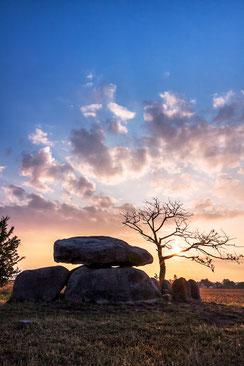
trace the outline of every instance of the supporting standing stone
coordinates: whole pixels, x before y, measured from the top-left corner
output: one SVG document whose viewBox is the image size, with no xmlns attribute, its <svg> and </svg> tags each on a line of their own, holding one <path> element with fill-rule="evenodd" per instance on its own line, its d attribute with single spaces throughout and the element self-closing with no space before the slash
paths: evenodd
<svg viewBox="0 0 244 366">
<path fill-rule="evenodd" d="M 189 302 L 190 299 L 189 286 L 185 278 L 181 277 L 182 278 L 176 279 L 173 283 L 171 292 L 172 298 L 173 296 L 174 301 L 179 302 Z"/>
<path fill-rule="evenodd" d="M 169 294 L 171 291 L 171 287 L 172 287 L 169 281 L 165 279 L 161 282 L 160 287 L 161 285 L 161 293 L 162 295 L 167 294 Z"/>
<path fill-rule="evenodd" d="M 52 301 L 56 299 L 63 288 L 66 284 L 70 275 L 69 270 L 62 266 L 53 266 L 32 270 L 26 270 L 20 273 L 16 278 L 13 289 L 11 300 L 16 301 L 35 301 L 42 300 L 47 302 Z"/>
<path fill-rule="evenodd" d="M 202 301 L 201 298 L 199 288 L 196 281 L 195 281 L 191 279 L 187 281 L 189 282 L 188 283 L 190 287 L 190 289 L 191 297 L 196 300 L 201 301 Z"/>
<path fill-rule="evenodd" d="M 161 297 L 160 288 L 145 272 L 131 267 L 123 268 L 115 268 L 93 269 L 83 266 L 72 273 L 67 285 L 65 292 L 65 300 L 72 302 L 76 302 L 81 301 L 97 303 L 122 303 L 146 301 L 151 300 L 151 301 Z"/>
</svg>

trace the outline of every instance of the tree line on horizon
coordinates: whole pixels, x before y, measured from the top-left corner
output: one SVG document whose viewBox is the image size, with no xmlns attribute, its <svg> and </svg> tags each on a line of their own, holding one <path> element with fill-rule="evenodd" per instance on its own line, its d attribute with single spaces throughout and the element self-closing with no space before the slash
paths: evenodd
<svg viewBox="0 0 244 366">
<path fill-rule="evenodd" d="M 201 280 L 197 282 L 198 286 L 202 288 L 209 288 L 228 289 L 244 289 L 244 282 L 235 282 L 231 280 L 227 279 L 223 279 L 223 281 L 221 282 L 215 281 L 217 282 L 213 282 L 209 281 L 206 277 L 206 279 L 201 279 Z"/>
</svg>

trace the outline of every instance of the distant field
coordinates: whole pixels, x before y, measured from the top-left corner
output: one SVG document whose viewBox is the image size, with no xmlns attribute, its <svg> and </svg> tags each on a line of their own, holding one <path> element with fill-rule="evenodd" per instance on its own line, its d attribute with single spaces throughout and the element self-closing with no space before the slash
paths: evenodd
<svg viewBox="0 0 244 366">
<path fill-rule="evenodd" d="M 201 288 L 200 291 L 202 299 L 205 302 L 213 302 L 218 304 L 231 305 L 240 306 L 244 306 L 244 289 L 213 289 Z"/>
</svg>

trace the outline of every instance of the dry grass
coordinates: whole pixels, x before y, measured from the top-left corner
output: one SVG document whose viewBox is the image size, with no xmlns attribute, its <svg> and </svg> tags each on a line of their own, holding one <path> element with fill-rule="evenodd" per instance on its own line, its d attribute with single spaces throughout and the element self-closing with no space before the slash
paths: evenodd
<svg viewBox="0 0 244 366">
<path fill-rule="evenodd" d="M 208 302 L 213 302 L 217 304 L 231 305 L 238 306 L 244 306 L 244 289 L 209 289 L 201 288 L 200 290 L 201 296 L 203 301 Z"/>
<path fill-rule="evenodd" d="M 84 304 L 74 307 L 59 302 L 51 305 L 28 303 L 30 304 L 9 304 L 3 305 L 0 311 L 3 320 L 0 324 L 1 343 L 0 356 L 0 362 L 1 366 L 24 365 L 36 366 L 77 365 L 168 365 L 180 366 L 195 365 L 240 365 L 243 354 L 241 346 L 241 338 L 243 334 L 243 329 L 238 321 L 221 327 L 207 323 L 196 309 L 181 306 L 149 305 L 145 307 L 127 306 L 99 306 Z M 33 323 L 29 326 L 21 329 L 18 325 L 19 319 L 30 319 Z"/>
<path fill-rule="evenodd" d="M 22 303 L 12 304 L 7 303 L 0 306 L 0 366 L 57 366 L 61 365 L 68 366 L 82 365 L 87 366 L 99 365 L 124 366 L 164 365 L 180 366 L 241 365 L 243 360 L 244 352 L 242 345 L 243 335 L 242 317 L 244 309 L 227 306 L 210 304 L 196 305 L 166 305 L 162 303 L 137 306 L 112 306 L 93 305 L 81 303 L 76 306 L 71 306 L 63 301 L 50 304 L 38 303 Z M 22 328 L 17 321 L 22 319 L 27 319 L 33 321 L 29 326 Z"/>
</svg>

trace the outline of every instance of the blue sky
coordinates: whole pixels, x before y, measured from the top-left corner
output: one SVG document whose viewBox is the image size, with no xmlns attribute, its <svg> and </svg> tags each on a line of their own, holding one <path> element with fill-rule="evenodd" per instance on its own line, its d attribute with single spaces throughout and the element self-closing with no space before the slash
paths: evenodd
<svg viewBox="0 0 244 366">
<path fill-rule="evenodd" d="M 23 249 L 32 254 L 31 244 L 26 237 L 26 223 L 31 215 L 37 234 L 46 224 L 44 218 L 53 215 L 53 226 L 48 229 L 54 233 L 58 225 L 63 225 L 61 215 L 81 215 L 86 225 L 88 235 L 94 228 L 84 212 L 84 206 L 93 212 L 93 219 L 99 221 L 100 214 L 106 216 L 108 224 L 117 214 L 120 206 L 128 202 L 136 205 L 153 196 L 178 198 L 195 210 L 202 225 L 220 225 L 219 220 L 225 220 L 225 226 L 234 234 L 243 214 L 244 185 L 243 181 L 244 63 L 244 1 L 165 1 L 127 1 L 9 1 L 0 3 L 0 35 L 1 47 L 0 70 L 0 116 L 1 120 L 0 149 L 0 210 L 2 214 L 8 213 L 16 224 L 25 241 Z M 129 234 L 120 230 L 118 217 L 113 230 L 104 224 L 99 229 L 116 236 L 116 232 L 130 240 Z M 67 236 L 73 230 L 79 232 L 78 223 L 62 233 Z M 244 240 L 244 233 L 238 229 L 238 241 Z M 41 244 L 36 243 L 37 253 L 41 252 Z M 35 217 L 43 217 L 38 225 Z M 59 212 L 57 218 L 52 211 Z"/>
</svg>

